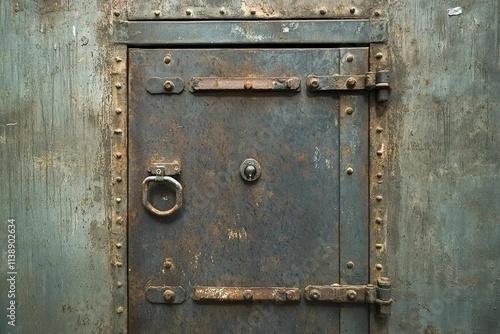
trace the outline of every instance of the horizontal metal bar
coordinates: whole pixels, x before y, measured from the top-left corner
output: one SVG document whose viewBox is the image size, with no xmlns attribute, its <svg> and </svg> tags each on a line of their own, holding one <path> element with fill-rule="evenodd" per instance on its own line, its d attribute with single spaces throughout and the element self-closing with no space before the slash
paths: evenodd
<svg viewBox="0 0 500 334">
<path fill-rule="evenodd" d="M 367 88 L 366 83 L 366 75 L 343 75 L 321 76 L 310 75 L 307 79 L 307 86 L 310 91 L 316 91 L 357 90 L 363 90 Z"/>
<path fill-rule="evenodd" d="M 178 286 L 148 286 L 145 291 L 145 297 L 149 302 L 154 303 L 180 304 L 180 303 L 184 302 L 185 298 L 185 291 L 182 287 Z"/>
<path fill-rule="evenodd" d="M 116 23 L 114 27 L 115 42 L 136 46 L 159 45 L 187 45 L 194 44 L 201 45 L 256 44 L 327 44 L 354 43 L 365 44 L 387 41 L 387 23 L 383 21 L 373 21 L 366 19 L 362 20 L 290 20 L 284 21 L 280 20 L 266 21 L 129 21 Z"/>
<path fill-rule="evenodd" d="M 196 301 L 229 302 L 254 301 L 271 301 L 276 303 L 291 302 L 296 302 L 301 300 L 301 292 L 299 288 L 279 287 L 229 287 L 207 286 L 195 286 L 192 296 L 192 299 Z"/>
<path fill-rule="evenodd" d="M 166 78 L 152 77 L 147 80 L 146 85 L 146 90 L 151 94 L 178 94 L 182 92 L 184 88 L 184 83 L 182 79 L 178 78 Z"/>
<path fill-rule="evenodd" d="M 339 303 L 376 303 L 377 291 L 374 285 L 342 285 L 334 284 L 336 285 L 316 286 L 310 285 L 305 288 L 305 296 L 307 300 L 312 301 Z"/>
<path fill-rule="evenodd" d="M 188 82 L 188 87 L 191 92 L 202 91 L 238 90 L 260 90 L 283 91 L 299 91 L 301 81 L 299 77 L 218 77 L 193 77 Z"/>
</svg>

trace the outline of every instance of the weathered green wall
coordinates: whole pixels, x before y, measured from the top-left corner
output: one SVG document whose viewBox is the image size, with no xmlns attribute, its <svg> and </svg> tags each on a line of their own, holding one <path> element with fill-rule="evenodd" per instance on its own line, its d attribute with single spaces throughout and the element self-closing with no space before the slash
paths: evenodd
<svg viewBox="0 0 500 334">
<path fill-rule="evenodd" d="M 395 302 L 389 324 L 390 333 L 492 333 L 500 331 L 499 289 L 500 275 L 500 186 L 499 179 L 500 77 L 499 28 L 500 6 L 497 0 L 464 0 L 455 2 L 432 0 L 390 0 L 390 57 L 393 65 L 391 107 L 387 129 L 389 162 L 384 179 L 390 190 L 385 199 L 389 204 L 386 272 L 393 282 Z M 110 224 L 110 122 L 112 85 L 109 72 L 110 9 L 106 1 L 4 1 L 0 3 L 0 154 L 1 162 L 0 255 L 0 298 L 2 310 L 6 309 L 6 225 L 9 218 L 17 219 L 17 314 L 15 331 L 4 323 L 4 311 L 0 312 L 0 332 L 23 333 L 106 333 L 114 331 L 115 309 Z M 460 16 L 447 16 L 447 8 L 461 5 L 465 9 Z"/>
<path fill-rule="evenodd" d="M 110 332 L 114 311 L 111 281 L 107 202 L 110 188 L 108 119 L 111 87 L 106 72 L 106 43 L 110 10 L 105 2 L 97 1 L 1 1 L 0 6 L 0 158 L 1 199 L 0 220 L 1 269 L 0 293 L 1 307 L 0 333 L 71 333 Z M 15 330 L 6 324 L 6 233 L 6 223 L 9 218 L 15 218 L 17 227 L 17 306 Z"/>
<path fill-rule="evenodd" d="M 500 75 L 499 32 L 500 5 L 498 0 L 439 1 L 435 0 L 414 0 L 410 1 L 391 1 L 390 8 L 391 35 L 390 39 L 394 70 L 388 132 L 390 138 L 388 180 L 390 205 L 389 210 L 388 248 L 389 274 L 395 288 L 394 314 L 390 322 L 391 333 L 498 333 L 500 329 L 500 181 Z M 462 16 L 448 16 L 447 8 L 463 6 Z"/>
</svg>

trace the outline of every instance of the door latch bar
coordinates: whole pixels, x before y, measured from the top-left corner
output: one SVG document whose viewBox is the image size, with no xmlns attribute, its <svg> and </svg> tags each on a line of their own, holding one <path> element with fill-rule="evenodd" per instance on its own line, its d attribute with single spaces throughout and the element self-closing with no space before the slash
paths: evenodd
<svg viewBox="0 0 500 334">
<path fill-rule="evenodd" d="M 301 292 L 299 288 L 291 287 L 229 287 L 207 286 L 195 286 L 193 292 L 192 299 L 196 301 L 229 302 L 271 301 L 275 303 L 294 302 L 300 302 L 301 298 Z"/>
<path fill-rule="evenodd" d="M 371 284 L 365 285 L 341 285 L 337 284 L 329 285 L 310 285 L 305 288 L 305 298 L 311 302 L 347 303 L 366 303 L 379 305 L 377 313 L 380 317 L 386 317 L 390 315 L 391 311 L 391 305 L 393 301 L 391 294 L 391 287 L 390 280 L 385 277 L 380 277 L 377 282 L 377 286 Z"/>
<path fill-rule="evenodd" d="M 238 90 L 281 91 L 300 91 L 300 87 L 301 81 L 299 77 L 192 77 L 188 82 L 189 91 L 192 92 L 211 91 L 230 90 Z"/>
</svg>

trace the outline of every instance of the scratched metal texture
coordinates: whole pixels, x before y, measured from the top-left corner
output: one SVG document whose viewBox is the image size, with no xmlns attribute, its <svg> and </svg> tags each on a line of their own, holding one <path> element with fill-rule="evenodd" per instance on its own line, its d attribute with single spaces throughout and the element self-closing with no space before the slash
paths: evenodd
<svg viewBox="0 0 500 334">
<path fill-rule="evenodd" d="M 0 333 L 109 333 L 113 331 L 113 290 L 110 267 L 108 218 L 109 206 L 109 137 L 107 123 L 110 88 L 106 56 L 108 51 L 110 3 L 86 0 L 77 2 L 57 1 L 1 1 L 0 6 L 0 39 L 3 45 L 0 52 L 0 176 L 2 183 L 0 190 Z M 15 219 L 17 227 L 17 252 L 16 327 L 7 326 L 6 243 L 6 223 L 9 218 Z"/>
<path fill-rule="evenodd" d="M 500 185 L 499 181 L 500 141 L 500 75 L 499 32 L 500 4 L 497 0 L 455 1 L 418 0 L 414 1 L 392 1 L 388 12 L 391 28 L 389 39 L 392 61 L 392 91 L 386 131 L 390 139 L 388 146 L 388 168 L 385 174 L 388 187 L 388 273 L 393 285 L 395 303 L 389 325 L 389 333 L 500 333 L 500 223 Z M 448 8 L 463 6 L 462 15 L 448 17 Z"/>
<path fill-rule="evenodd" d="M 357 93 L 354 115 L 339 116 L 339 94 L 332 92 L 308 92 L 305 83 L 308 74 L 366 73 L 368 65 L 368 48 L 351 49 L 290 49 L 266 50 L 244 49 L 172 49 L 166 50 L 130 49 L 129 92 L 129 330 L 133 332 L 197 332 L 202 328 L 209 332 L 263 332 L 268 333 L 289 332 L 312 333 L 349 331 L 339 327 L 339 306 L 326 303 L 321 305 L 305 302 L 277 305 L 270 303 L 237 303 L 201 304 L 189 298 L 195 285 L 250 287 L 278 286 L 303 288 L 309 284 L 368 283 L 368 137 L 368 93 Z M 146 89 L 146 81 L 152 77 L 189 79 L 198 76 L 207 77 L 298 76 L 302 80 L 300 92 L 222 91 L 151 95 Z M 172 216 L 160 217 L 146 211 L 141 202 L 141 184 L 155 162 L 180 161 L 182 172 L 178 179 L 183 186 L 184 199 L 182 208 Z M 186 301 L 181 304 L 152 304 L 145 299 L 144 290 L 150 286 L 182 286 L 186 291 Z M 262 174 L 256 182 L 246 182 L 240 177 L 239 165 L 247 158 L 255 158 L 262 167 Z M 159 186 L 150 193 L 154 206 L 165 209 L 172 205 L 173 195 L 167 188 Z M 354 328 L 368 328 L 367 304 L 350 307 L 349 319 L 357 324 Z M 342 261 L 353 260 L 357 264 L 353 270 L 339 264 L 340 256 Z M 344 61 L 348 53 L 355 55 L 351 64 Z M 347 175 L 345 171 L 348 166 L 355 168 L 355 174 Z M 163 266 L 166 260 L 174 265 L 170 268 Z M 171 57 L 167 65 L 163 60 L 165 56 Z"/>
</svg>

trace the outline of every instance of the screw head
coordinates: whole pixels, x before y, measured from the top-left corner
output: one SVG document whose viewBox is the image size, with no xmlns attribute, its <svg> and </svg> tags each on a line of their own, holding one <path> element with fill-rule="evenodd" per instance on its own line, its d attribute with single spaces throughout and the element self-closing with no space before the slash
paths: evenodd
<svg viewBox="0 0 500 334">
<path fill-rule="evenodd" d="M 355 78 L 353 77 L 349 77 L 346 82 L 346 86 L 350 88 L 353 88 L 356 84 L 357 82 Z"/>
<path fill-rule="evenodd" d="M 346 60 L 348 62 L 352 62 L 354 58 L 352 55 L 347 55 Z"/>
<path fill-rule="evenodd" d="M 346 169 L 346 173 L 349 175 L 352 175 L 353 173 L 353 168 L 349 167 Z"/>
<path fill-rule="evenodd" d="M 318 300 L 321 296 L 320 291 L 316 289 L 312 289 L 309 293 L 309 297 L 313 300 Z"/>
<path fill-rule="evenodd" d="M 348 267 L 346 268 L 352 269 L 354 267 L 354 263 L 352 261 L 348 261 L 346 265 Z"/>
<path fill-rule="evenodd" d="M 253 297 L 253 292 L 250 290 L 245 290 L 243 293 L 243 298 L 246 300 L 251 300 Z"/>
<path fill-rule="evenodd" d="M 174 83 L 171 81 L 167 80 L 163 85 L 163 86 L 166 91 L 169 91 L 173 89 L 174 87 Z"/>
<path fill-rule="evenodd" d="M 166 289 L 163 294 L 163 297 L 165 301 L 170 302 L 174 300 L 175 298 L 175 292 L 169 289 Z"/>
<path fill-rule="evenodd" d="M 354 290 L 348 290 L 347 292 L 347 296 L 349 300 L 355 300 L 357 296 L 357 292 Z"/>
</svg>

